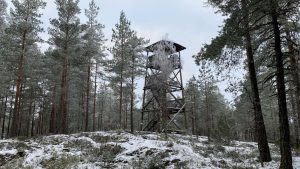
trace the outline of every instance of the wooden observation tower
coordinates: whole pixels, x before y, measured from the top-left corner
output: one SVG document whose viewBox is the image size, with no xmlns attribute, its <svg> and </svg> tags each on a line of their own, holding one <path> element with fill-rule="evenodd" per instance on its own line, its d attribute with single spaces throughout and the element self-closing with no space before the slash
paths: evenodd
<svg viewBox="0 0 300 169">
<path fill-rule="evenodd" d="M 176 43 L 170 41 L 162 40 L 146 47 L 147 55 L 146 71 L 144 89 L 142 108 L 141 130 L 146 131 L 159 131 L 164 132 L 181 131 L 185 130 L 187 125 L 186 118 L 184 96 L 184 90 L 182 80 L 182 74 L 181 70 L 182 68 L 180 52 L 186 48 Z"/>
</svg>

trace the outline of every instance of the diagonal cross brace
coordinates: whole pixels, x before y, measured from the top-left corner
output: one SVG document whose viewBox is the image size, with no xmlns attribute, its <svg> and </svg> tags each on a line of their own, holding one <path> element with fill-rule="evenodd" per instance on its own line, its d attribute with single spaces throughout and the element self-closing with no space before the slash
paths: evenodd
<svg viewBox="0 0 300 169">
<path fill-rule="evenodd" d="M 178 109 L 178 111 L 168 123 L 164 129 L 161 131 L 164 132 L 166 128 L 170 125 L 171 122 L 173 122 L 177 115 L 182 111 L 186 104 L 186 102 L 180 109 L 179 111 Z"/>
</svg>

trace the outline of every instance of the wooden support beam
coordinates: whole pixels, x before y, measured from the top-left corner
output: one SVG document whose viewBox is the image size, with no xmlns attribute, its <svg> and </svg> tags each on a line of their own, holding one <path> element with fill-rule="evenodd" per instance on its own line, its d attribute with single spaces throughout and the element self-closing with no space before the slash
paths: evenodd
<svg viewBox="0 0 300 169">
<path fill-rule="evenodd" d="M 168 123 L 166 126 L 167 127 L 165 128 L 161 131 L 164 132 L 166 128 L 171 124 L 172 121 L 173 123 L 173 121 L 176 117 L 184 108 L 186 104 L 184 104 L 180 109 L 173 117 Z"/>
</svg>

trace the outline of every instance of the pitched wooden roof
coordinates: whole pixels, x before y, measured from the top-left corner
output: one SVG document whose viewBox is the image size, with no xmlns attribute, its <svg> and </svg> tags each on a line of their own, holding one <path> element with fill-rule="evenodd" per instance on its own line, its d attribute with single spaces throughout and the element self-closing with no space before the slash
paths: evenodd
<svg viewBox="0 0 300 169">
<path fill-rule="evenodd" d="M 168 52 L 172 52 L 173 53 L 181 51 L 186 49 L 185 47 L 177 43 L 170 41 L 165 40 L 161 40 L 157 42 L 147 47 L 146 46 L 146 50 L 150 52 L 155 52 L 153 51 L 157 50 L 158 47 L 162 45 L 163 46 L 165 46 L 165 50 Z M 170 46 L 173 45 L 174 47 L 172 50 Z"/>
</svg>

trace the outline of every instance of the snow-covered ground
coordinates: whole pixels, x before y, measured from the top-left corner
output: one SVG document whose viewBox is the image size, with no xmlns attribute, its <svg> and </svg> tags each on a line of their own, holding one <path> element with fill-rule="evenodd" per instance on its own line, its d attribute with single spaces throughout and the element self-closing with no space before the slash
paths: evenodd
<svg viewBox="0 0 300 169">
<path fill-rule="evenodd" d="M 169 169 L 174 168 L 209 169 L 223 168 L 250 169 L 254 168 L 271 169 L 279 168 L 279 160 L 280 162 L 279 149 L 274 144 L 270 144 L 273 161 L 264 164 L 262 168 L 258 159 L 257 144 L 252 142 L 245 142 L 233 141 L 229 144 L 225 145 L 218 143 L 208 142 L 206 137 L 199 137 L 187 135 L 171 134 L 166 135 L 162 134 L 148 133 L 131 134 L 124 132 L 92 132 L 90 133 L 81 133 L 69 135 L 58 135 L 46 136 L 28 140 L 0 140 L 0 168 L 31 168 L 35 169 L 48 168 L 62 169 L 71 168 L 90 168 L 94 169 L 101 168 L 114 168 L 118 169 L 143 168 L 165 168 Z M 295 169 L 300 169 L 300 155 L 294 152 L 293 160 Z"/>
</svg>

